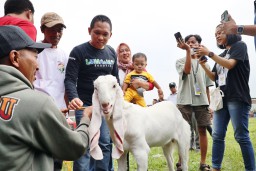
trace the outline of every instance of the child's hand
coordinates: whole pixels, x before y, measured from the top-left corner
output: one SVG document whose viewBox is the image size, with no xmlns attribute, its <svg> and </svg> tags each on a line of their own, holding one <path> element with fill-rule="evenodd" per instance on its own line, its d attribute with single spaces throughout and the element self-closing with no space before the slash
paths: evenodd
<svg viewBox="0 0 256 171">
<path fill-rule="evenodd" d="M 162 89 L 158 89 L 158 95 L 163 95 L 163 93 Z"/>
<path fill-rule="evenodd" d="M 164 97 L 162 89 L 158 89 L 158 91 L 159 101 L 163 101 L 164 99 Z"/>
</svg>

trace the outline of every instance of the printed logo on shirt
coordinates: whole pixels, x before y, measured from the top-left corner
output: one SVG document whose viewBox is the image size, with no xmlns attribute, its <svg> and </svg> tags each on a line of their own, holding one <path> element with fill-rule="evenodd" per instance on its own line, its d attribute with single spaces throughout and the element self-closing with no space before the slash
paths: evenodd
<svg viewBox="0 0 256 171">
<path fill-rule="evenodd" d="M 101 59 L 85 59 L 85 64 L 88 65 L 95 65 L 97 67 L 112 67 L 115 61 L 114 60 L 106 59 L 105 60 Z"/>
<path fill-rule="evenodd" d="M 0 117 L 1 119 L 6 121 L 10 121 L 13 115 L 14 109 L 15 111 L 15 106 L 18 104 L 19 100 L 19 99 L 14 98 L 10 97 L 1 97 L 0 100 Z"/>
<path fill-rule="evenodd" d="M 58 66 L 57 66 L 59 71 L 62 73 L 64 73 L 65 69 L 65 66 L 63 62 L 59 61 L 58 62 Z"/>
<path fill-rule="evenodd" d="M 140 75 L 131 75 L 131 79 L 139 79 L 141 81 L 148 81 L 148 78 L 146 76 Z"/>
</svg>

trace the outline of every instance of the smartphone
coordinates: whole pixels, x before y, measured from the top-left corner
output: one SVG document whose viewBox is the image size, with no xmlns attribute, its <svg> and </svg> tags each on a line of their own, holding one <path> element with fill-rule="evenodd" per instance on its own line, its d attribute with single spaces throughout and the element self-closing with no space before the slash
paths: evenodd
<svg viewBox="0 0 256 171">
<path fill-rule="evenodd" d="M 194 55 L 197 51 L 199 49 L 195 48 L 191 48 L 191 55 Z"/>
<path fill-rule="evenodd" d="M 221 16 L 221 21 L 227 22 L 228 20 L 229 22 L 228 17 L 228 11 L 226 9 Z"/>
<path fill-rule="evenodd" d="M 200 59 L 200 61 L 206 60 L 207 62 L 208 58 L 206 56 L 202 56 Z"/>
<path fill-rule="evenodd" d="M 175 37 L 177 41 L 182 40 L 183 40 L 180 32 L 178 32 L 174 34 Z"/>
</svg>

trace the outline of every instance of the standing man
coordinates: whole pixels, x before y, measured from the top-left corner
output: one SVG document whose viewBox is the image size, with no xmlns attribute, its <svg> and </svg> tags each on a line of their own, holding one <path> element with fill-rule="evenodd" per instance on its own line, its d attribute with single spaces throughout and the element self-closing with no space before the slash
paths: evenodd
<svg viewBox="0 0 256 171">
<path fill-rule="evenodd" d="M 32 40 L 36 41 L 37 31 L 34 25 L 33 26 L 34 20 L 34 13 L 35 11 L 32 3 L 28 0 L 6 0 L 5 4 L 4 5 L 4 16 L 0 18 L 0 26 L 5 25 L 13 25 L 18 26 L 24 30 L 31 38 Z"/>
<path fill-rule="evenodd" d="M 190 125 L 192 124 L 192 113 L 194 112 L 198 127 L 199 134 L 199 138 L 200 150 L 201 156 L 199 170 L 206 171 L 210 170 L 210 166 L 206 164 L 206 159 L 208 142 L 206 128 L 209 124 L 211 126 L 210 115 L 208 111 L 209 99 L 209 86 L 213 86 L 213 83 L 206 74 L 204 70 L 199 63 L 200 57 L 197 56 L 191 48 L 198 48 L 202 40 L 199 35 L 189 35 L 185 38 L 185 42 L 181 39 L 177 40 L 179 48 L 186 50 L 186 57 L 180 59 L 176 61 L 176 68 L 179 75 L 179 90 L 177 96 L 177 105 L 183 116 L 185 120 L 187 120 Z"/>
<path fill-rule="evenodd" d="M 190 125 L 191 131 L 191 135 L 190 150 L 194 150 L 194 148 L 197 151 L 201 150 L 200 149 L 199 142 L 199 137 L 197 125 L 196 120 L 193 112 L 191 116 L 192 117 L 191 122 L 192 124 Z M 167 100 L 173 102 L 176 106 L 177 102 L 177 90 L 176 86 L 177 87 L 175 82 L 171 82 L 170 84 L 169 82 L 169 86 L 171 93 L 168 98 Z"/>
<path fill-rule="evenodd" d="M 65 93 L 65 87 L 64 83 L 66 66 L 68 60 L 68 56 L 62 49 L 58 47 L 59 42 L 63 34 L 63 29 L 66 27 L 62 18 L 57 14 L 53 12 L 48 12 L 43 15 L 41 19 L 41 30 L 44 35 L 43 43 L 51 43 L 52 46 L 43 50 L 38 56 L 38 61 L 40 68 L 36 74 L 36 79 L 34 82 L 35 89 L 45 92 L 51 96 L 52 96 L 55 102 L 59 109 L 63 109 L 67 108 L 66 102 L 64 97 Z"/>
<path fill-rule="evenodd" d="M 45 92 L 51 96 L 56 104 L 60 110 L 67 108 L 67 104 L 65 98 L 65 85 L 64 87 L 65 72 L 68 59 L 68 55 L 61 49 L 57 46 L 61 38 L 63 33 L 63 29 L 66 27 L 62 18 L 57 14 L 53 12 L 48 12 L 43 15 L 41 19 L 41 30 L 44 35 L 43 43 L 48 43 L 52 44 L 52 46 L 43 50 L 38 56 L 38 61 L 40 68 L 36 74 L 36 79 L 34 82 L 34 86 L 37 90 Z M 62 166 L 62 161 L 55 159 L 54 164 L 54 171 L 61 170 Z"/>
<path fill-rule="evenodd" d="M 86 110 L 83 118 L 75 131 L 71 130 L 65 118 L 49 96 L 33 89 L 33 83 L 35 79 L 35 74 L 38 69 L 37 56 L 44 48 L 49 48 L 51 44 L 40 43 L 36 43 L 20 28 L 16 26 L 0 26 L 0 107 L 0 133 L 1 137 L 0 146 L 0 157 L 1 155 L 0 166 L 1 170 L 5 171 L 10 170 L 29 171 L 53 171 L 53 158 L 58 158 L 64 160 L 75 160 L 85 153 L 89 143 L 88 126 L 90 123 L 89 117 L 92 111 Z"/>
<path fill-rule="evenodd" d="M 107 16 L 103 15 L 96 15 L 92 20 L 89 28 L 88 29 L 89 35 L 91 36 L 91 40 L 75 47 L 73 49 L 70 54 L 69 60 L 67 66 L 65 82 L 65 86 L 69 101 L 69 108 L 73 109 L 77 109 L 83 106 L 86 107 L 92 105 L 92 96 L 94 89 L 93 82 L 98 76 L 110 74 L 114 76 L 119 80 L 118 76 L 117 57 L 114 49 L 106 44 L 112 35 L 112 25 L 111 21 Z M 100 130 L 100 134 L 99 145 L 102 150 L 103 154 L 103 160 L 94 160 L 91 156 L 90 158 L 89 152 L 84 156 L 74 162 L 74 171 L 80 171 L 84 170 L 89 171 L 111 171 L 113 166 L 111 152 L 112 154 L 112 144 L 108 127 L 106 122 L 104 118 L 102 118 L 102 124 Z M 79 123 L 82 115 L 82 111 L 76 111 L 76 120 L 77 124 Z"/>
<path fill-rule="evenodd" d="M 170 84 L 169 82 L 169 86 L 171 93 L 170 95 L 169 95 L 167 100 L 173 102 L 176 106 L 177 102 L 177 94 L 176 83 L 175 82 L 171 82 Z"/>
</svg>

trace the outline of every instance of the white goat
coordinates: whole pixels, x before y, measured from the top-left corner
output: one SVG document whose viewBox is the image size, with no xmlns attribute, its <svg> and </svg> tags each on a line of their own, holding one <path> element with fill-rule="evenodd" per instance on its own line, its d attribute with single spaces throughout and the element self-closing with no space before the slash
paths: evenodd
<svg viewBox="0 0 256 171">
<path fill-rule="evenodd" d="M 137 170 L 142 171 L 146 171 L 148 167 L 148 155 L 151 147 L 155 147 L 159 146 L 162 147 L 170 171 L 174 171 L 174 163 L 172 154 L 174 147 L 178 146 L 179 155 L 182 162 L 181 166 L 183 171 L 187 171 L 188 169 L 189 148 L 190 140 L 190 126 L 183 118 L 181 113 L 173 103 L 168 101 L 161 102 L 149 107 L 143 107 L 124 101 L 123 97 L 123 93 L 115 77 L 110 75 L 100 76 L 94 81 L 93 106 L 93 113 L 89 130 L 91 143 L 90 150 L 91 156 L 98 160 L 103 158 L 102 153 L 98 145 L 99 131 L 101 123 L 101 116 L 105 116 L 106 121 L 107 121 L 112 139 L 115 145 L 112 153 L 112 157 L 118 159 L 118 171 L 126 171 L 126 162 L 127 152 L 129 151 L 133 154 L 137 164 Z"/>
</svg>

